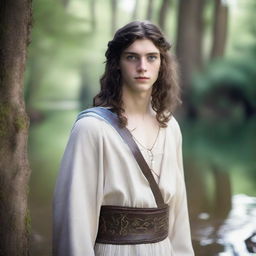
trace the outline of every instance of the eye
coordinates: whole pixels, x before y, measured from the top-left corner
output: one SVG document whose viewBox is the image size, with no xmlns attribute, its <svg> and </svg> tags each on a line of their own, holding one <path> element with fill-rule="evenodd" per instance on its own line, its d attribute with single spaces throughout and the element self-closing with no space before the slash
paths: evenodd
<svg viewBox="0 0 256 256">
<path fill-rule="evenodd" d="M 154 55 L 150 55 L 147 57 L 148 61 L 152 62 L 156 60 L 158 57 L 159 56 Z"/>
<path fill-rule="evenodd" d="M 135 55 L 128 55 L 127 54 L 126 59 L 130 61 L 134 61 L 138 59 L 137 58 Z"/>
</svg>

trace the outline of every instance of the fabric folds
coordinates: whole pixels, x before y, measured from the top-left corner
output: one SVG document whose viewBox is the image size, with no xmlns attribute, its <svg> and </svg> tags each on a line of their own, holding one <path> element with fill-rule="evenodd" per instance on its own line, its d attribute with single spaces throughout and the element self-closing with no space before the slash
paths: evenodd
<svg viewBox="0 0 256 256">
<path fill-rule="evenodd" d="M 55 189 L 53 207 L 53 256 L 193 256 L 187 208 L 186 194 L 183 171 L 182 152 L 182 138 L 179 125 L 173 116 L 170 120 L 167 128 L 161 128 L 158 140 L 154 149 L 156 155 L 155 168 L 159 173 L 161 177 L 154 176 L 159 186 L 165 202 L 170 205 L 170 220 L 169 237 L 159 243 L 132 245 L 115 245 L 95 243 L 98 227 L 98 222 L 101 205 L 114 205 L 134 207 L 156 207 L 154 197 L 148 183 L 128 147 L 117 132 L 106 122 L 93 114 L 89 114 L 74 124 L 62 161 Z M 141 149 L 146 161 L 148 161 L 146 153 Z"/>
</svg>

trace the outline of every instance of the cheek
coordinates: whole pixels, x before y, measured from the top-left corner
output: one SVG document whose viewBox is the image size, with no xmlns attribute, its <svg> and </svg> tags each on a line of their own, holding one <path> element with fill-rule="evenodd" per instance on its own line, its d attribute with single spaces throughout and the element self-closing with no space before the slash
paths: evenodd
<svg viewBox="0 0 256 256">
<path fill-rule="evenodd" d="M 154 72 L 157 76 L 160 70 L 160 63 L 156 63 L 156 64 L 153 69 L 154 69 Z"/>
<path fill-rule="evenodd" d="M 126 81 L 130 80 L 133 75 L 132 75 L 133 73 L 130 66 L 128 65 L 120 65 L 121 78 L 122 80 L 126 80 Z"/>
<path fill-rule="evenodd" d="M 120 70 L 122 74 L 128 73 L 131 69 L 130 65 L 128 65 L 125 63 L 121 63 L 120 66 Z"/>
</svg>

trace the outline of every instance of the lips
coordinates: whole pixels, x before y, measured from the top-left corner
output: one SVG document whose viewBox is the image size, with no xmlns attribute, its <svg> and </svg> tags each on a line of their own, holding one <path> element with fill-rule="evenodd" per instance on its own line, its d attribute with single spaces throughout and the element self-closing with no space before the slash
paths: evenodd
<svg viewBox="0 0 256 256">
<path fill-rule="evenodd" d="M 148 80 L 149 80 L 149 77 L 139 76 L 140 77 L 135 77 L 136 80 L 145 80 L 143 81 Z"/>
</svg>

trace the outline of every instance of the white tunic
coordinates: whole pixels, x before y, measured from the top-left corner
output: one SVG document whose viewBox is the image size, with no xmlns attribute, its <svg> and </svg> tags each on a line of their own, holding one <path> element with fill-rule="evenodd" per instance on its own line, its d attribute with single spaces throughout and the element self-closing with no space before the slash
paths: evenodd
<svg viewBox="0 0 256 256">
<path fill-rule="evenodd" d="M 191 243 L 183 170 L 182 151 L 182 138 L 179 125 L 173 116 L 170 120 L 167 128 L 161 128 L 158 140 L 153 151 L 156 158 L 154 169 L 160 173 L 160 178 L 154 175 L 162 193 L 165 203 L 170 204 L 169 229 L 169 236 L 161 242 L 149 244 L 129 245 L 116 245 L 95 243 L 98 227 L 98 223 L 101 205 L 116 205 L 134 207 L 157 207 L 154 197 L 147 181 L 128 147 L 114 128 L 105 121 L 93 114 L 90 114 L 76 122 L 73 128 L 63 157 L 60 170 L 55 189 L 53 211 L 53 244 L 54 256 L 193 256 L 194 254 Z M 147 162 L 147 154 L 140 148 Z"/>
</svg>

